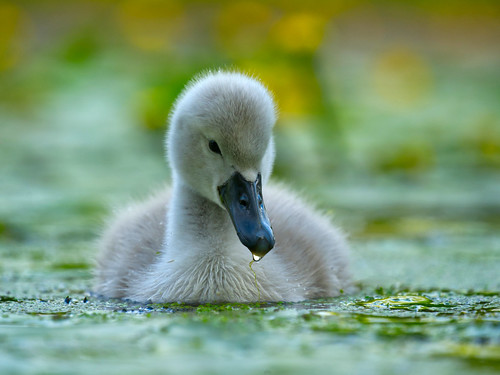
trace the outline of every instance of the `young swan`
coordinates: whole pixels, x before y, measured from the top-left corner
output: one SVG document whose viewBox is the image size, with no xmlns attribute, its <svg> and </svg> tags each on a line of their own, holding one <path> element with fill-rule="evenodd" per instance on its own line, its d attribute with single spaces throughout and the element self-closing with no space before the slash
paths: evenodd
<svg viewBox="0 0 500 375">
<path fill-rule="evenodd" d="M 106 297 L 131 299 L 137 301 L 202 303 L 215 302 L 291 301 L 334 296 L 349 288 L 350 279 L 347 267 L 348 252 L 343 234 L 326 219 L 281 185 L 267 184 L 274 160 L 272 129 L 276 119 L 274 103 L 267 90 L 256 80 L 240 73 L 218 72 L 200 77 L 189 84 L 177 101 L 171 117 L 167 140 L 168 157 L 172 171 L 172 187 L 154 196 L 146 202 L 131 206 L 116 217 L 102 237 L 96 273 L 96 292 Z M 253 256 L 255 260 L 266 257 L 253 265 L 254 274 L 248 266 Z"/>
</svg>

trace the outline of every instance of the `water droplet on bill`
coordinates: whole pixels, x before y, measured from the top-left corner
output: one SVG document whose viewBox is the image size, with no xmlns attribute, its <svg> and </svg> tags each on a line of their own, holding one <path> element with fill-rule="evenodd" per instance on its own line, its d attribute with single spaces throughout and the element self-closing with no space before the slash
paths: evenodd
<svg viewBox="0 0 500 375">
<path fill-rule="evenodd" d="M 263 257 L 258 256 L 254 254 L 252 254 L 253 259 L 256 263 L 257 262 Z"/>
</svg>

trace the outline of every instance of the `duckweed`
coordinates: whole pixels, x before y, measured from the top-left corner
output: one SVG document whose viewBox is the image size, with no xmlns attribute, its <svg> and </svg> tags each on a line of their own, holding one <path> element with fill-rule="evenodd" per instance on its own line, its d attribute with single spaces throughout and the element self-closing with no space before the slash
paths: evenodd
<svg viewBox="0 0 500 375">
<path fill-rule="evenodd" d="M 406 309 L 407 309 L 411 306 L 428 306 L 432 305 L 432 300 L 428 298 L 423 296 L 413 295 L 402 295 L 398 296 L 391 296 L 383 298 L 379 298 L 367 297 L 365 301 L 356 302 L 358 305 L 376 308 Z"/>
</svg>

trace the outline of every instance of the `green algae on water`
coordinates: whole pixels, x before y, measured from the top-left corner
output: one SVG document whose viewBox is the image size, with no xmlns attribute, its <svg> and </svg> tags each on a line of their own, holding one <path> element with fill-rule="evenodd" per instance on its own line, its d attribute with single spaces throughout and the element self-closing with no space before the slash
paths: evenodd
<svg viewBox="0 0 500 375">
<path fill-rule="evenodd" d="M 425 296 L 415 295 L 399 295 L 397 296 L 390 296 L 376 299 L 371 297 L 364 301 L 357 302 L 356 304 L 363 306 L 378 308 L 396 308 L 403 309 L 409 306 L 427 306 L 431 305 L 433 301 Z"/>
</svg>

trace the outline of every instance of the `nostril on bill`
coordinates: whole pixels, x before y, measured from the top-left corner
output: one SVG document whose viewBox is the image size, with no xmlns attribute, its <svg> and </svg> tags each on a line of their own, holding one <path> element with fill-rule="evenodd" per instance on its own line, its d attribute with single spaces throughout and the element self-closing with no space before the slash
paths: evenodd
<svg viewBox="0 0 500 375">
<path fill-rule="evenodd" d="M 249 201 L 247 197 L 246 196 L 242 196 L 241 198 L 240 196 L 239 203 L 242 207 L 247 208 L 249 205 Z"/>
</svg>

